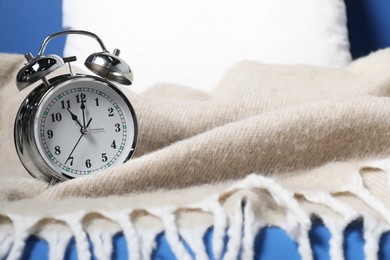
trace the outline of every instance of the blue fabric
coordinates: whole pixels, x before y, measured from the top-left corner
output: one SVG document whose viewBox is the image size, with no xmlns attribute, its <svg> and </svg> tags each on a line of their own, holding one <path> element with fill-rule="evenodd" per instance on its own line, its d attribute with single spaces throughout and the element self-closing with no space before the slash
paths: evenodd
<svg viewBox="0 0 390 260">
<path fill-rule="evenodd" d="M 255 259 L 283 259 L 296 260 L 300 259 L 298 252 L 297 245 L 282 229 L 275 227 L 268 227 L 261 230 L 257 235 L 255 239 Z M 363 230 L 363 222 L 358 220 L 351 223 L 344 232 L 344 243 L 343 245 L 346 259 L 360 260 L 364 258 L 363 245 L 364 247 Z M 309 234 L 311 245 L 315 259 L 321 260 L 330 259 L 329 250 L 329 240 L 331 236 L 329 231 L 320 221 L 316 220 L 313 224 L 312 228 Z M 23 256 L 23 259 L 39 260 L 48 258 L 48 243 L 35 237 L 29 237 Z M 161 233 L 156 238 L 157 246 L 153 253 L 153 259 L 176 259 L 167 242 L 165 234 Z M 114 250 L 112 258 L 120 260 L 128 259 L 128 253 L 124 236 L 121 232 L 113 238 Z M 390 259 L 390 231 L 381 236 L 380 249 L 378 255 L 378 259 Z M 206 233 L 203 240 L 210 259 L 214 259 L 212 251 L 212 242 L 213 230 L 211 227 Z M 73 238 L 68 245 L 65 259 L 73 260 L 77 260 L 77 253 L 75 241 Z M 193 250 L 186 246 L 193 258 L 194 256 Z M 225 246 L 227 243 L 229 238 L 225 237 Z M 93 253 L 93 247 L 91 244 L 91 250 Z"/>
</svg>

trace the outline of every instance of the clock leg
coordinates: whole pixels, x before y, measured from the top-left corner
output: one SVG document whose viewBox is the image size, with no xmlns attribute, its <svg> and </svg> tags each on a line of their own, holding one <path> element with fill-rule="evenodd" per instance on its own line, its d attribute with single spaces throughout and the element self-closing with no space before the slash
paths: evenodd
<svg viewBox="0 0 390 260">
<path fill-rule="evenodd" d="M 49 183 L 47 187 L 47 188 L 51 188 L 50 187 L 55 185 L 58 181 L 58 179 L 52 178 Z"/>
</svg>

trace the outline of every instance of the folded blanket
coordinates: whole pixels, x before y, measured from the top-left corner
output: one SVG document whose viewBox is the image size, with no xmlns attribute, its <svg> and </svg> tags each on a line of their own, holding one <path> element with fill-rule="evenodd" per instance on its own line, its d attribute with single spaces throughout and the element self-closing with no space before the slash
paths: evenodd
<svg viewBox="0 0 390 260">
<path fill-rule="evenodd" d="M 205 252 L 197 243 L 209 226 L 214 225 L 214 255 L 220 255 L 225 228 L 233 235 L 236 230 L 236 240 L 230 240 L 226 255 L 234 257 L 242 248 L 244 257 L 253 257 L 253 235 L 264 225 L 272 224 L 282 227 L 298 242 L 301 256 L 311 259 L 311 251 L 307 235 L 310 228 L 310 215 L 315 214 L 321 218 L 332 233 L 331 257 L 342 257 L 341 232 L 352 220 L 363 216 L 365 220 L 366 256 L 375 256 L 380 235 L 387 230 L 390 217 L 390 133 L 390 50 L 383 50 L 354 62 L 344 70 L 298 65 L 270 65 L 246 60 L 231 68 L 211 93 L 205 93 L 181 86 L 166 83 L 157 85 L 140 95 L 124 90 L 134 106 L 140 125 L 139 141 L 135 157 L 123 165 L 88 176 L 64 182 L 47 189 L 47 184 L 30 177 L 17 158 L 13 143 L 13 121 L 19 105 L 28 91 L 18 92 L 15 85 L 15 75 L 22 65 L 23 57 L 16 55 L 0 55 L 0 219 L 6 228 L 0 228 L 0 244 L 14 232 L 12 243 L 0 250 L 0 259 L 10 248 L 12 256 L 18 256 L 27 235 L 33 233 L 49 240 L 54 235 L 68 240 L 71 234 L 75 235 L 81 259 L 90 256 L 86 244 L 85 233 L 106 232 L 113 234 L 131 226 L 133 233 L 125 234 L 129 247 L 140 256 L 150 255 L 152 243 L 143 236 L 163 230 L 172 232 L 169 242 L 178 258 L 187 258 L 188 253 L 177 239 L 178 234 L 186 238 L 200 256 Z M 187 235 L 186 229 L 199 230 L 199 236 Z M 56 227 L 56 233 L 49 232 L 47 226 Z"/>
</svg>

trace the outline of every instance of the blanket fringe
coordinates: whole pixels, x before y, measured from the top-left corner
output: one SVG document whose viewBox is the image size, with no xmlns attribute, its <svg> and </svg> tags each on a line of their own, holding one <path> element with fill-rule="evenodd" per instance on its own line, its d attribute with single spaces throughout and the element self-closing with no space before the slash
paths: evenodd
<svg viewBox="0 0 390 260">
<path fill-rule="evenodd" d="M 358 181 L 359 185 L 346 186 L 344 190 L 355 196 L 365 203 L 382 218 L 378 219 L 370 215 L 360 215 L 356 209 L 329 193 L 322 191 L 315 192 L 302 191 L 298 193 L 291 192 L 273 179 L 258 175 L 252 174 L 232 187 L 222 194 L 217 194 L 200 203 L 189 205 L 187 209 L 196 209 L 201 212 L 211 214 L 213 218 L 212 252 L 214 259 L 254 259 L 254 242 L 257 232 L 270 224 L 256 213 L 256 202 L 244 196 L 236 202 L 235 209 L 229 212 L 224 207 L 221 197 L 242 190 L 265 190 L 280 209 L 284 210 L 285 220 L 280 226 L 298 243 L 298 251 L 303 259 L 314 259 L 309 238 L 309 232 L 312 226 L 311 213 L 304 209 L 301 202 L 302 198 L 306 203 L 321 205 L 335 213 L 339 217 L 319 216 L 332 235 L 329 242 L 330 250 L 330 258 L 335 259 L 344 259 L 343 244 L 343 233 L 346 227 L 353 221 L 359 218 L 364 219 L 364 236 L 365 242 L 364 251 L 367 259 L 376 259 L 381 235 L 389 230 L 390 222 L 390 212 L 385 205 Z M 156 244 L 156 238 L 161 230 L 136 226 L 137 211 L 141 210 L 146 214 L 154 217 L 160 220 L 168 242 L 173 252 L 178 259 L 203 259 L 208 257 L 203 240 L 208 227 L 179 227 L 177 222 L 178 213 L 182 208 L 163 206 L 155 208 L 135 209 L 130 208 L 120 211 L 106 211 L 96 212 L 103 217 L 117 224 L 126 241 L 130 259 L 140 259 L 151 258 Z M 51 231 L 42 234 L 41 238 L 47 241 L 50 249 L 49 256 L 52 260 L 63 259 L 70 240 L 74 236 L 79 259 L 91 259 L 92 254 L 98 259 L 110 259 L 113 252 L 113 237 L 117 232 L 102 230 L 87 231 L 83 223 L 84 218 L 92 212 L 78 211 L 52 218 L 65 223 L 69 228 L 70 232 L 56 233 Z M 39 222 L 43 220 L 44 216 L 25 216 L 1 213 L 0 216 L 11 221 L 13 229 L 8 230 L 0 228 L 0 259 L 21 259 L 28 236 L 37 233 L 36 227 Z M 90 242 L 94 245 L 94 253 L 90 251 Z M 187 250 L 185 243 L 192 249 Z M 224 242 L 228 238 L 226 249 Z"/>
<path fill-rule="evenodd" d="M 54 232 L 49 232 L 45 234 L 45 236 L 44 240 L 48 242 L 49 248 L 49 259 L 54 260 L 60 260 L 65 259 L 65 255 L 67 247 L 72 237 L 72 233 L 61 233 L 61 234 Z"/>
</svg>

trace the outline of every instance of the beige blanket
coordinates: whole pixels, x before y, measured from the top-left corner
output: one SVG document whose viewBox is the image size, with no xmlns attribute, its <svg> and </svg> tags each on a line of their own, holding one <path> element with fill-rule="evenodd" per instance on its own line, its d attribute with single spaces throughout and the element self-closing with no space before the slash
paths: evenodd
<svg viewBox="0 0 390 260">
<path fill-rule="evenodd" d="M 332 233 L 331 256 L 342 257 L 342 246 L 339 241 L 344 227 L 352 220 L 361 216 L 365 218 L 366 256 L 375 256 L 380 234 L 387 230 L 390 223 L 390 163 L 387 159 L 390 152 L 390 50 L 383 50 L 354 62 L 344 70 L 298 65 L 269 65 L 251 61 L 243 61 L 230 69 L 210 94 L 171 84 L 159 84 L 140 96 L 124 89 L 136 111 L 140 127 L 139 141 L 135 158 L 121 166 L 85 177 L 61 183 L 47 189 L 47 184 L 31 178 L 17 158 L 13 143 L 13 122 L 20 103 L 32 88 L 18 93 L 15 84 L 15 75 L 22 65 L 23 57 L 16 55 L 0 55 L 0 225 L 0 241 L 9 241 L 0 251 L 0 256 L 7 254 L 17 258 L 28 234 L 37 234 L 50 241 L 50 237 L 57 236 L 67 241 L 71 235 L 75 235 L 80 258 L 90 257 L 84 234 L 107 232 L 111 235 L 130 228 L 131 232 L 125 235 L 130 248 L 141 257 L 151 256 L 151 242 L 144 236 L 164 230 L 172 235 L 168 240 L 178 258 L 188 257 L 188 253 L 177 239 L 179 235 L 189 240 L 201 258 L 205 252 L 193 235 L 195 228 L 201 236 L 213 224 L 216 233 L 213 246 L 215 255 L 222 254 L 221 242 L 226 228 L 236 239 L 228 245 L 227 256 L 234 257 L 241 248 L 245 257 L 253 256 L 253 237 L 257 230 L 265 225 L 272 224 L 282 227 L 298 242 L 301 256 L 311 259 L 310 247 L 307 235 L 310 225 L 311 213 L 320 216 Z M 52 245 L 61 256 L 60 245 Z M 49 228 L 55 226 L 57 232 L 48 232 Z M 58 257 L 52 249 L 52 258 Z"/>
</svg>

